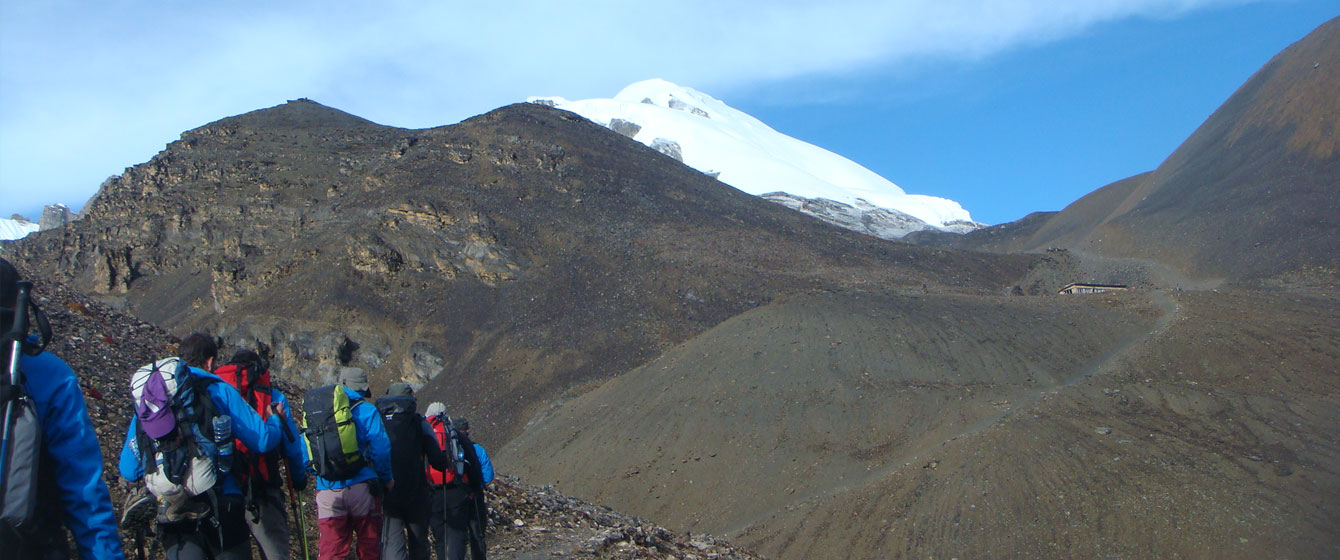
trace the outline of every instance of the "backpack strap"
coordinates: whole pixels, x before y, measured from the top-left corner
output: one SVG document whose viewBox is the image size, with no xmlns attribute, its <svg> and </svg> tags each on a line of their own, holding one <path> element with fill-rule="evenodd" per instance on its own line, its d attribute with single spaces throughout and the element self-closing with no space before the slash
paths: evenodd
<svg viewBox="0 0 1340 560">
<path fill-rule="evenodd" d="M 31 356 L 35 356 L 43 352 L 53 338 L 53 333 L 47 317 L 44 311 L 33 301 L 29 300 L 29 306 L 33 313 L 33 318 L 38 330 L 38 343 L 34 344 L 24 340 L 24 345 L 25 353 Z"/>
<path fill-rule="evenodd" d="M 157 472 L 157 464 L 154 457 L 155 453 L 154 445 L 152 440 L 145 431 L 141 423 L 136 422 L 136 445 L 138 449 L 141 462 L 142 470 L 144 476 Z"/>
</svg>

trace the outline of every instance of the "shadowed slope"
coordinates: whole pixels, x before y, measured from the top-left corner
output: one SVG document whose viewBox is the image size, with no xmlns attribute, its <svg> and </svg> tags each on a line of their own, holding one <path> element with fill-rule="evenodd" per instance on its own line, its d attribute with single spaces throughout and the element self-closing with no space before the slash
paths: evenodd
<svg viewBox="0 0 1340 560">
<path fill-rule="evenodd" d="M 530 480 L 556 483 L 565 490 L 679 527 L 719 533 L 750 527 L 767 534 L 775 527 L 755 524 L 766 516 L 843 487 L 857 493 L 923 449 L 949 439 L 1016 406 L 1016 402 L 1086 374 L 1090 365 L 1147 332 L 1156 311 L 1139 305 L 1139 298 L 1058 299 L 1054 298 L 893 297 L 864 294 L 819 294 L 795 297 L 733 318 L 644 366 L 613 380 L 534 420 L 523 435 L 503 450 L 500 458 Z"/>
<path fill-rule="evenodd" d="M 1340 496 L 1340 380 L 1335 365 L 1340 362 L 1340 301 L 1332 294 L 1182 292 L 1176 301 L 1183 311 L 1165 332 L 1089 377 L 1060 390 L 986 428 L 929 448 L 903 468 L 886 471 L 868 482 L 784 508 L 732 538 L 776 558 L 1026 557 L 1033 558 L 1325 558 L 1340 550 L 1340 514 L 1334 506 Z"/>
</svg>

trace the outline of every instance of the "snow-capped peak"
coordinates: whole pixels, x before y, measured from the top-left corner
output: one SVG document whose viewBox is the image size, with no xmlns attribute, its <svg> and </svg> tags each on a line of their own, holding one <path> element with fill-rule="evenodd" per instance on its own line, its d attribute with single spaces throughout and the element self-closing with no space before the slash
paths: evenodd
<svg viewBox="0 0 1340 560">
<path fill-rule="evenodd" d="M 908 194 L 897 185 L 854 162 L 822 148 L 779 133 L 757 119 L 697 90 L 654 78 L 629 85 L 611 99 L 568 100 L 560 97 L 532 97 L 527 100 L 571 111 L 635 139 L 747 193 L 755 195 L 786 193 L 799 200 L 820 199 L 839 203 L 849 215 L 842 222 L 863 223 L 868 209 L 890 210 L 909 215 L 935 229 L 961 231 L 964 223 L 972 223 L 969 213 L 953 200 L 930 196 Z M 906 224 L 892 230 L 870 231 L 883 237 L 898 237 L 925 227 Z"/>
</svg>

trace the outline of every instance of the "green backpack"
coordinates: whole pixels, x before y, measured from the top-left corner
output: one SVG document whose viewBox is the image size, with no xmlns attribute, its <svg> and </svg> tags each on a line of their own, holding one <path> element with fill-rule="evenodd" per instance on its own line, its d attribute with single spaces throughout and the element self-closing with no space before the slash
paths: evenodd
<svg viewBox="0 0 1340 560">
<path fill-rule="evenodd" d="M 367 464 L 358 444 L 357 431 L 352 412 L 353 407 L 361 403 L 362 399 L 350 399 L 342 385 L 328 385 L 311 389 L 305 393 L 303 407 L 304 415 L 303 430 L 313 466 L 318 476 L 330 481 L 343 481 L 355 477 Z"/>
</svg>

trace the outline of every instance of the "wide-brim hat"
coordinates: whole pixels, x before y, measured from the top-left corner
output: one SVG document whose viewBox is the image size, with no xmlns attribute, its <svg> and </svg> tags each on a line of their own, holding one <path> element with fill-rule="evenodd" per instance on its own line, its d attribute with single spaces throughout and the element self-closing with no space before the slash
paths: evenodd
<svg viewBox="0 0 1340 560">
<path fill-rule="evenodd" d="M 390 385 L 387 390 L 387 396 L 413 396 L 413 388 L 408 383 L 398 382 Z"/>
<path fill-rule="evenodd" d="M 370 391 L 370 387 L 365 369 L 351 367 L 343 367 L 340 372 L 340 383 L 343 385 L 356 391 L 365 392 Z"/>
</svg>

